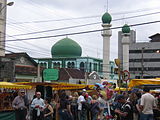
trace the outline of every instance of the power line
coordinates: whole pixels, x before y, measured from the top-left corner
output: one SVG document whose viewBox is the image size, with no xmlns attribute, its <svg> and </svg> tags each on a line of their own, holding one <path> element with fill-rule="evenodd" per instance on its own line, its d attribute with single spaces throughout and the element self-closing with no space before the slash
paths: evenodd
<svg viewBox="0 0 160 120">
<path fill-rule="evenodd" d="M 99 24 L 102 22 L 93 22 L 95 23 L 91 23 L 79 25 L 72 26 L 59 28 L 55 29 L 46 30 L 42 31 L 32 32 L 22 34 L 12 35 L 13 36 L 19 36 L 26 35 L 35 34 L 49 32 L 62 30 L 69 29 L 73 28 L 82 27 L 93 25 Z M 128 19 L 140 17 L 151 15 L 158 14 L 160 13 L 160 11 L 158 12 L 154 12 L 145 14 L 132 16 L 124 18 L 120 18 L 112 20 L 113 21 L 117 21 L 125 19 Z"/>
<path fill-rule="evenodd" d="M 66 21 L 70 20 L 85 19 L 94 18 L 101 17 L 101 15 L 94 15 L 92 16 L 88 16 L 78 17 L 66 18 L 62 19 L 58 19 L 44 20 L 36 20 L 38 21 L 34 20 L 36 21 L 24 22 L 13 22 L 9 24 L 24 24 L 33 23 L 37 23 L 52 22 Z M 131 13 L 135 13 L 140 12 L 154 10 L 152 9 L 136 9 L 138 10 L 129 11 L 125 11 L 114 13 L 110 13 L 113 15 L 118 15 Z"/>
<path fill-rule="evenodd" d="M 21 41 L 27 41 L 25 40 L 29 41 L 27 40 L 41 39 L 49 38 L 56 37 L 74 35 L 83 34 L 97 32 L 105 30 L 108 30 L 106 29 L 98 29 L 96 30 L 85 31 L 79 32 L 75 32 L 71 33 L 61 34 L 49 36 L 36 37 L 30 38 L 18 39 L 10 40 L 6 40 L 6 42 Z M 156 21 L 154 21 L 141 23 L 135 24 L 130 25 L 131 27 L 144 25 L 156 23 L 160 22 L 160 20 Z M 123 27 L 112 27 L 114 28 L 110 28 L 113 29 L 118 29 Z"/>
</svg>

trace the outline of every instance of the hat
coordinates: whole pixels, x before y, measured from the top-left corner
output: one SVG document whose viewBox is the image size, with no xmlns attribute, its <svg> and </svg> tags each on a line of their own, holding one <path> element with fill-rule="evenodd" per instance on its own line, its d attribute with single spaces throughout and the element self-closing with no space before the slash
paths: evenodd
<svg viewBox="0 0 160 120">
<path fill-rule="evenodd" d="M 81 90 L 84 92 L 86 92 L 86 89 Z"/>
<path fill-rule="evenodd" d="M 18 91 L 22 93 L 26 91 L 22 89 Z"/>
<path fill-rule="evenodd" d="M 124 95 L 120 95 L 122 94 L 118 95 L 116 99 L 118 100 L 125 99 Z"/>
<path fill-rule="evenodd" d="M 40 95 L 41 95 L 41 92 L 38 92 L 35 94 Z"/>
</svg>

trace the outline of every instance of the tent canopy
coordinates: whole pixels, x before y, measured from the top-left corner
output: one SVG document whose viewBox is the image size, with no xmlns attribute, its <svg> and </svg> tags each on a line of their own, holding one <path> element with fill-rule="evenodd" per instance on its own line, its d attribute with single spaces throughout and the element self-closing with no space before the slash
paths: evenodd
<svg viewBox="0 0 160 120">
<path fill-rule="evenodd" d="M 129 84 L 129 87 L 132 87 L 144 85 L 160 85 L 160 78 L 155 78 L 157 79 L 132 79 Z"/>
<path fill-rule="evenodd" d="M 32 87 L 33 86 L 25 85 L 17 85 L 16 83 L 6 82 L 0 82 L 0 88 L 13 89 L 31 89 Z"/>
<path fill-rule="evenodd" d="M 19 82 L 15 84 L 20 85 L 28 85 L 34 87 L 36 87 L 38 85 L 49 86 L 53 88 L 53 90 L 64 90 L 79 89 L 85 89 L 83 88 L 88 89 L 93 89 L 94 85 L 90 85 L 78 84 L 62 83 L 63 82 L 52 82 L 54 83 L 50 82 L 52 83 L 42 82 Z"/>
</svg>

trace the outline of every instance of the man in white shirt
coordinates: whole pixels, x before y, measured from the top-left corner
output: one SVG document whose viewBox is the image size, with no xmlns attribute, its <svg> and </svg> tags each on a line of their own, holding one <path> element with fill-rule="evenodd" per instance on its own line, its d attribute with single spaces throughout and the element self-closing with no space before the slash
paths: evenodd
<svg viewBox="0 0 160 120">
<path fill-rule="evenodd" d="M 84 91 L 83 90 L 82 95 L 81 94 L 78 98 L 77 104 L 78 102 L 78 114 L 79 120 L 86 120 L 86 116 L 88 116 L 83 112 L 86 112 L 82 110 L 82 106 L 86 101 L 84 97 L 86 95 L 86 91 Z"/>
<path fill-rule="evenodd" d="M 149 89 L 148 88 L 144 88 L 143 91 L 146 93 L 144 94 L 143 94 L 141 98 L 140 107 L 142 111 L 141 118 L 141 120 L 153 120 L 154 119 L 153 112 L 153 108 L 156 107 L 156 104 L 154 96 L 149 93 Z"/>
<path fill-rule="evenodd" d="M 33 120 L 43 120 L 43 113 L 44 105 L 45 107 L 44 101 L 41 97 L 41 93 L 39 92 L 37 92 L 36 95 L 37 97 L 34 99 L 33 100 L 31 104 L 31 106 L 33 109 Z"/>
</svg>

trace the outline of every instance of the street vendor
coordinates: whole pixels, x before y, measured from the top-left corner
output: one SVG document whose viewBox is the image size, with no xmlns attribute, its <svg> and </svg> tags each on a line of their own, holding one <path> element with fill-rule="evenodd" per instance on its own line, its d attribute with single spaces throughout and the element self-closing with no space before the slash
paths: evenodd
<svg viewBox="0 0 160 120">
<path fill-rule="evenodd" d="M 17 98 L 16 96 L 12 103 L 12 106 L 15 110 L 15 114 L 16 120 L 25 120 L 26 119 L 27 111 L 27 107 L 24 99 L 25 93 L 25 91 L 23 90 L 19 90 Z"/>
</svg>

